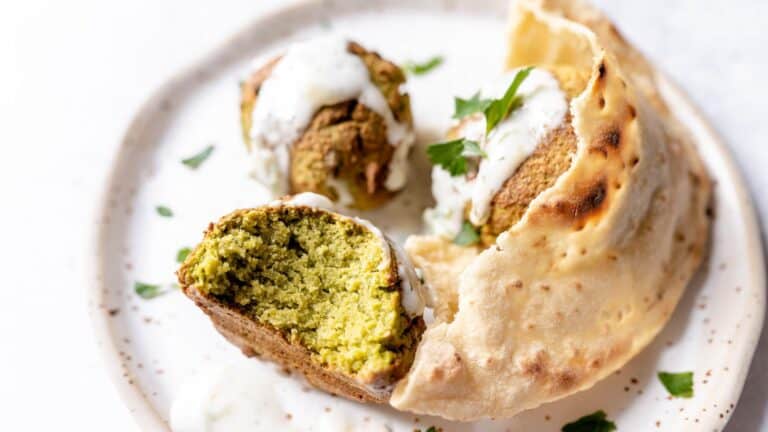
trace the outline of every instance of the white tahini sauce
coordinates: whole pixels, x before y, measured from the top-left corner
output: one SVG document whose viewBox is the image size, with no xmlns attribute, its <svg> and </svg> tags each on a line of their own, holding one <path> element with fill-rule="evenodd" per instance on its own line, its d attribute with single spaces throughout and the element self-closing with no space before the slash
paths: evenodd
<svg viewBox="0 0 768 432">
<path fill-rule="evenodd" d="M 332 211 L 336 211 L 336 205 L 328 198 L 319 194 L 308 192 L 304 192 L 292 196 L 288 199 L 284 201 L 277 200 L 273 202 L 273 205 L 286 205 L 303 206 Z"/>
<path fill-rule="evenodd" d="M 460 231 L 466 205 L 470 204 L 469 221 L 476 225 L 484 224 L 489 216 L 491 200 L 513 174 L 521 163 L 529 157 L 546 135 L 562 124 L 568 111 L 567 97 L 560 88 L 557 79 L 548 71 L 536 68 L 532 70 L 517 91 L 523 98 L 523 105 L 502 121 L 486 136 L 486 124 L 484 115 L 478 114 L 466 119 L 460 128 L 459 135 L 478 142 L 489 157 L 481 159 L 476 177 L 469 179 L 465 176 L 454 177 L 437 165 L 432 172 L 432 191 L 437 203 L 436 207 L 426 211 L 424 217 L 431 231 L 436 234 L 452 238 Z M 481 89 L 481 98 L 501 98 L 519 70 L 513 70 Z"/>
<path fill-rule="evenodd" d="M 407 168 L 406 157 L 415 137 L 410 126 L 397 121 L 380 90 L 371 81 L 368 69 L 360 58 L 347 50 L 348 41 L 337 35 L 329 35 L 294 44 L 290 47 L 261 86 L 258 99 L 252 115 L 251 148 L 253 163 L 252 177 L 271 189 L 275 197 L 287 194 L 289 189 L 288 179 L 290 147 L 301 135 L 308 126 L 313 116 L 321 107 L 355 99 L 378 114 L 384 119 L 390 144 L 396 147 L 385 184 L 388 190 L 399 190 L 405 185 Z"/>
<path fill-rule="evenodd" d="M 209 369 L 183 385 L 172 405 L 170 415 L 171 429 L 175 432 L 247 432 L 302 431 L 337 432 L 366 430 L 384 432 L 389 430 L 386 424 L 371 421 L 366 422 L 358 415 L 356 403 L 336 398 L 331 398 L 319 391 L 308 390 L 299 378 L 278 373 L 273 365 L 243 357 L 227 365 Z"/>
<path fill-rule="evenodd" d="M 401 304 L 405 310 L 408 316 L 412 318 L 423 314 L 425 310 L 425 302 L 423 294 L 423 286 L 414 266 L 403 249 L 395 243 L 390 241 L 390 245 L 396 256 L 398 275 L 401 282 Z"/>
</svg>

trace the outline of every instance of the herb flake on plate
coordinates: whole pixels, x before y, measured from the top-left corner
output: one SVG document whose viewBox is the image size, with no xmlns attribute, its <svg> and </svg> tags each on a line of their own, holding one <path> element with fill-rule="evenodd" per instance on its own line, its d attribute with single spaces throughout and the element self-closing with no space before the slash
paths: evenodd
<svg viewBox="0 0 768 432">
<path fill-rule="evenodd" d="M 167 290 L 163 290 L 161 286 L 156 284 L 151 284 L 140 282 L 134 282 L 134 290 L 137 295 L 144 299 L 151 299 L 159 296 L 167 292 Z"/>
<path fill-rule="evenodd" d="M 214 149 L 214 145 L 208 145 L 205 149 L 194 155 L 181 161 L 183 164 L 192 169 L 197 169 L 212 153 Z"/>
<path fill-rule="evenodd" d="M 441 166 L 453 176 L 461 175 L 467 173 L 467 157 L 487 157 L 487 154 L 482 150 L 477 142 L 463 138 L 454 140 L 430 145 L 427 149 L 428 156 L 433 164 Z"/>
<path fill-rule="evenodd" d="M 475 227 L 469 222 L 465 221 L 462 225 L 461 230 L 453 240 L 454 244 L 461 246 L 470 246 L 476 244 L 480 241 L 480 237 Z"/>
<path fill-rule="evenodd" d="M 173 212 L 169 207 L 161 205 L 157 205 L 159 206 L 156 206 L 156 211 L 160 216 L 167 217 L 171 217 L 173 216 Z"/>
<path fill-rule="evenodd" d="M 616 425 L 612 421 L 608 420 L 605 411 L 600 410 L 582 417 L 573 422 L 567 424 L 562 427 L 561 432 L 611 432 L 616 430 Z"/>
<path fill-rule="evenodd" d="M 180 263 L 184 262 L 188 255 L 191 251 L 191 249 L 187 247 L 183 247 L 185 248 L 182 248 L 177 252 L 176 259 L 177 262 Z"/>
<path fill-rule="evenodd" d="M 444 59 L 442 56 L 435 56 L 423 62 L 417 62 L 409 61 L 405 62 L 402 66 L 405 71 L 409 74 L 414 75 L 423 75 L 429 72 L 443 63 Z"/>
<path fill-rule="evenodd" d="M 693 372 L 669 373 L 671 372 L 659 372 L 658 377 L 671 396 L 676 397 L 689 398 L 693 397 Z"/>
</svg>

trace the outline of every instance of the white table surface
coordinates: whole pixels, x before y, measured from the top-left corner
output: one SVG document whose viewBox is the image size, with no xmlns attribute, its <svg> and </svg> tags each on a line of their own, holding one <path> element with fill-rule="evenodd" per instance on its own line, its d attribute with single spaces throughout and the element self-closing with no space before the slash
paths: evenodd
<svg viewBox="0 0 768 432">
<path fill-rule="evenodd" d="M 282 2 L 275 0 L 202 1 L 198 0 L 136 0 L 117 2 L 96 1 L 4 0 L 0 3 L 0 224 L 3 228 L 0 259 L 3 276 L 0 291 L 0 408 L 3 430 L 21 430 L 138 431 L 110 383 L 93 342 L 83 294 L 87 283 L 84 258 L 99 192 L 121 135 L 132 114 L 143 100 L 173 73 L 219 43 L 258 14 Z M 600 0 L 622 31 L 689 92 L 731 147 L 747 179 L 763 221 L 768 217 L 768 88 L 768 2 L 760 0 Z M 755 432 L 768 430 L 768 338 L 765 331 L 742 397 L 727 432 Z"/>
</svg>

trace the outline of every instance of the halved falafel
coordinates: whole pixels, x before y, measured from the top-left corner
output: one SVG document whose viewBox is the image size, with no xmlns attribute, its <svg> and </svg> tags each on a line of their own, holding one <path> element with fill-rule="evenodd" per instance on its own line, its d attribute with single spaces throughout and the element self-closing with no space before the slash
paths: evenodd
<svg viewBox="0 0 768 432">
<path fill-rule="evenodd" d="M 189 255 L 177 273 L 183 292 L 208 314 L 219 332 L 249 356 L 259 355 L 304 374 L 309 382 L 326 391 L 360 401 L 387 402 L 393 383 L 403 377 L 410 367 L 417 346 L 425 327 L 417 301 L 414 306 L 412 295 L 418 296 L 418 281 L 405 257 L 394 249 L 386 238 L 366 222 L 300 203 L 282 202 L 258 208 L 234 211 L 209 227 L 203 240 Z"/>
<path fill-rule="evenodd" d="M 367 70 L 370 81 L 380 93 L 383 103 L 391 114 L 389 121 L 374 108 L 355 98 L 320 107 L 296 140 L 286 144 L 290 147 L 288 154 L 287 193 L 315 192 L 347 206 L 362 209 L 369 209 L 382 205 L 394 196 L 404 185 L 405 160 L 413 140 L 411 114 L 409 96 L 400 90 L 406 79 L 404 74 L 398 66 L 354 42 L 344 42 L 347 52 L 358 58 Z M 276 57 L 257 70 L 243 83 L 241 94 L 241 121 L 244 138 L 250 150 L 252 144 L 253 114 L 259 103 L 260 90 L 283 58 Z M 397 142 L 391 142 L 393 124 L 408 132 Z"/>
</svg>

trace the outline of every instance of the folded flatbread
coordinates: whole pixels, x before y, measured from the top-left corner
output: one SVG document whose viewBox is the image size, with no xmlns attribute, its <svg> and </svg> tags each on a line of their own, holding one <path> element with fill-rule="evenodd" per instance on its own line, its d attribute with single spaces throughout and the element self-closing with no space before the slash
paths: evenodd
<svg viewBox="0 0 768 432">
<path fill-rule="evenodd" d="M 395 408 L 460 420 L 509 416 L 587 388 L 614 371 L 643 349 L 667 322 L 702 257 L 708 236 L 710 183 L 687 134 L 669 112 L 658 92 L 653 72 L 641 55 L 629 45 L 603 15 L 579 0 L 519 0 L 512 5 L 507 68 L 533 65 L 568 75 L 583 88 L 571 101 L 570 112 L 578 146 L 570 166 L 549 189 L 544 190 L 531 202 L 522 219 L 498 237 L 495 244 L 481 252 L 442 252 L 449 242 L 433 237 L 412 237 L 406 245 L 415 263 L 424 269 L 437 321 L 426 331 L 409 374 L 398 383 L 390 401 Z"/>
</svg>

